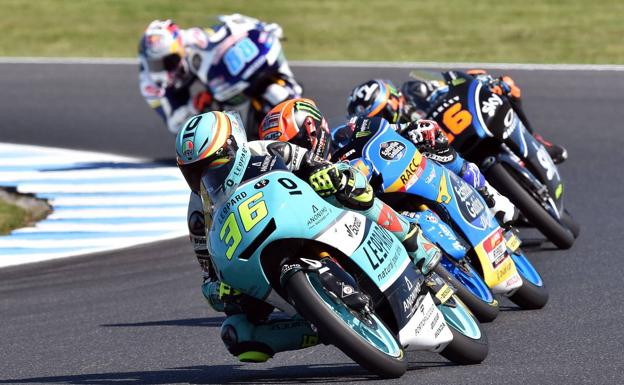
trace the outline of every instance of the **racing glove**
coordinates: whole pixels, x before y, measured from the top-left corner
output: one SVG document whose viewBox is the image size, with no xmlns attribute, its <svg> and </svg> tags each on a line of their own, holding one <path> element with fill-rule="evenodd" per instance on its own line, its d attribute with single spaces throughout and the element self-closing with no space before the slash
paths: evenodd
<svg viewBox="0 0 624 385">
<path fill-rule="evenodd" d="M 309 178 L 310 184 L 319 195 L 326 197 L 333 194 L 340 203 L 349 209 L 360 210 L 364 210 L 369 208 L 373 205 L 374 197 L 374 193 L 372 188 L 364 176 L 356 170 L 347 165 L 342 164 L 346 168 L 341 171 L 341 165 L 336 164 L 326 164 L 315 169 L 311 174 Z"/>
</svg>

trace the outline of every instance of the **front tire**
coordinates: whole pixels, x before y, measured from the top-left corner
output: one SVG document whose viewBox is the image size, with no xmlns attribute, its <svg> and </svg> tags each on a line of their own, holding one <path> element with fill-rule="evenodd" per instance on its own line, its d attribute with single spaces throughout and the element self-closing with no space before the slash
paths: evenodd
<svg viewBox="0 0 624 385">
<path fill-rule="evenodd" d="M 434 267 L 433 271 L 439 275 L 456 289 L 456 294 L 472 312 L 480 322 L 491 322 L 499 315 L 499 308 L 498 303 L 485 283 L 478 273 L 468 264 L 469 270 L 467 275 L 464 271 L 460 272 L 465 275 L 465 279 L 470 280 L 474 280 L 485 293 L 490 301 L 488 302 L 478 296 L 466 287 L 455 275 L 451 274 L 447 268 L 440 263 Z"/>
<path fill-rule="evenodd" d="M 541 277 L 530 262 L 524 255 L 520 248 L 511 256 L 522 280 L 522 285 L 509 299 L 523 309 L 531 310 L 540 309 L 544 307 L 548 301 L 549 297 L 548 289 L 545 287 Z"/>
<path fill-rule="evenodd" d="M 487 338 L 479 323 L 470 312 L 465 304 L 455 295 L 452 297 L 457 305 L 455 308 L 442 304 L 437 307 L 442 312 L 449 327 L 453 335 L 453 340 L 439 353 L 444 357 L 450 361 L 462 365 L 471 365 L 480 363 L 487 357 L 489 349 Z"/>
<path fill-rule="evenodd" d="M 486 172 L 486 177 L 495 188 L 502 194 L 508 197 L 520 210 L 531 223 L 538 229 L 554 244 L 561 249 L 568 249 L 573 245 L 575 238 L 573 232 L 564 225 L 551 216 L 516 179 L 505 167 L 499 163 L 494 163 Z"/>
<path fill-rule="evenodd" d="M 300 271 L 291 276 L 285 285 L 288 294 L 293 301 L 298 312 L 315 326 L 325 341 L 329 341 L 360 365 L 371 372 L 385 378 L 396 378 L 401 376 L 406 372 L 407 362 L 402 347 L 394 335 L 382 321 L 373 313 L 368 314 L 370 324 L 363 322 L 340 300 L 331 296 L 323 286 L 317 273 Z"/>
</svg>

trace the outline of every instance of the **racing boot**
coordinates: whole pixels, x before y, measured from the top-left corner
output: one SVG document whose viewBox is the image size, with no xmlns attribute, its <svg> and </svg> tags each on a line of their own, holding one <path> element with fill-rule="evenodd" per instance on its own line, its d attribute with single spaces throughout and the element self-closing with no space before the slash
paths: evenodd
<svg viewBox="0 0 624 385">
<path fill-rule="evenodd" d="M 563 162 L 567 159 L 568 155 L 567 151 L 563 146 L 557 145 L 545 140 L 541 135 L 534 133 L 533 135 L 536 140 L 541 144 L 542 144 L 552 159 L 555 164 L 559 164 Z"/>
<path fill-rule="evenodd" d="M 409 231 L 402 242 L 408 254 L 416 266 L 425 274 L 429 273 L 437 264 L 440 260 L 442 254 L 438 247 L 425 238 L 419 226 L 415 223 L 410 223 L 410 227 Z"/>
<path fill-rule="evenodd" d="M 259 322 L 251 322 L 246 314 L 237 314 L 228 317 L 221 326 L 221 337 L 229 352 L 234 355 L 242 362 L 249 362 L 258 363 L 265 362 L 276 353 L 291 350 L 296 350 L 316 345 L 320 342 L 317 333 L 312 329 L 311 324 L 298 316 L 290 317 L 277 317 Z"/>
<path fill-rule="evenodd" d="M 486 202 L 491 212 L 498 221 L 503 227 L 507 227 L 513 224 L 518 219 L 519 211 L 508 198 L 501 194 L 488 183 L 487 182 L 481 187 L 477 188 L 477 190 Z"/>
</svg>

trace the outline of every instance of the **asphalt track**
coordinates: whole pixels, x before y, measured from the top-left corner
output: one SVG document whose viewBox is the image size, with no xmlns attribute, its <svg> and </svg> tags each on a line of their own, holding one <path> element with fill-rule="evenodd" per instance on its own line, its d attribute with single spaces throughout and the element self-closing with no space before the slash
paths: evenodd
<svg viewBox="0 0 624 385">
<path fill-rule="evenodd" d="M 264 365 L 241 364 L 228 354 L 218 337 L 222 315 L 209 310 L 199 292 L 201 276 L 186 238 L 182 238 L 147 246 L 0 270 L 0 383 L 75 384 L 100 384 L 333 383 L 378 382 L 336 349 L 327 345 L 281 354 Z M 624 342 L 621 279 L 624 268 L 619 245 L 622 239 L 623 153 L 622 108 L 624 104 L 624 71 L 540 71 L 520 70 L 508 71 L 523 88 L 527 113 L 544 136 L 567 146 L 571 159 L 560 167 L 566 186 L 566 203 L 584 228 L 572 250 L 558 251 L 548 244 L 527 248 L 550 290 L 550 303 L 541 311 L 519 311 L 507 301 L 496 322 L 484 326 L 490 342 L 490 355 L 482 365 L 467 367 L 453 365 L 434 353 L 409 353 L 409 372 L 400 379 L 383 383 L 410 384 L 611 384 L 622 383 Z M 173 157 L 172 137 L 139 97 L 134 65 L 37 64 L 0 64 L 0 141 L 68 147 L 160 159 Z M 294 72 L 327 115 L 336 118 L 343 114 L 346 96 L 353 85 L 372 77 L 406 80 L 408 69 L 306 67 L 297 66 Z M 536 240 L 540 235 L 530 231 L 524 236 Z"/>
</svg>

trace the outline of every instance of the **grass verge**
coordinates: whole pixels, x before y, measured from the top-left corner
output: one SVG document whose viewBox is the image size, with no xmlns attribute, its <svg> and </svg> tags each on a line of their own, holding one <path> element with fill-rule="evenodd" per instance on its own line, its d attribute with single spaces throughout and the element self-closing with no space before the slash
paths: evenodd
<svg viewBox="0 0 624 385">
<path fill-rule="evenodd" d="M 531 0 L 508 2 L 497 0 L 449 0 L 444 2 L 417 0 L 412 1 L 334 0 L 300 1 L 267 0 L 259 1 L 232 0 L 222 1 L 188 0 L 181 2 L 166 0 L 40 0 L 36 1 L 0 0 L 1 15 L 0 20 L 0 56 L 60 56 L 135 57 L 139 37 L 150 20 L 157 18 L 172 18 L 181 26 L 209 26 L 214 15 L 238 12 L 283 25 L 288 40 L 285 44 L 286 56 L 292 60 L 376 60 L 445 61 L 616 64 L 624 62 L 624 22 L 624 2 L 617 0 Z"/>
<path fill-rule="evenodd" d="M 22 227 L 26 225 L 28 219 L 28 215 L 27 211 L 15 205 L 9 203 L 5 201 L 0 198 L 0 235 L 8 234 L 12 230 L 16 228 Z"/>
</svg>

